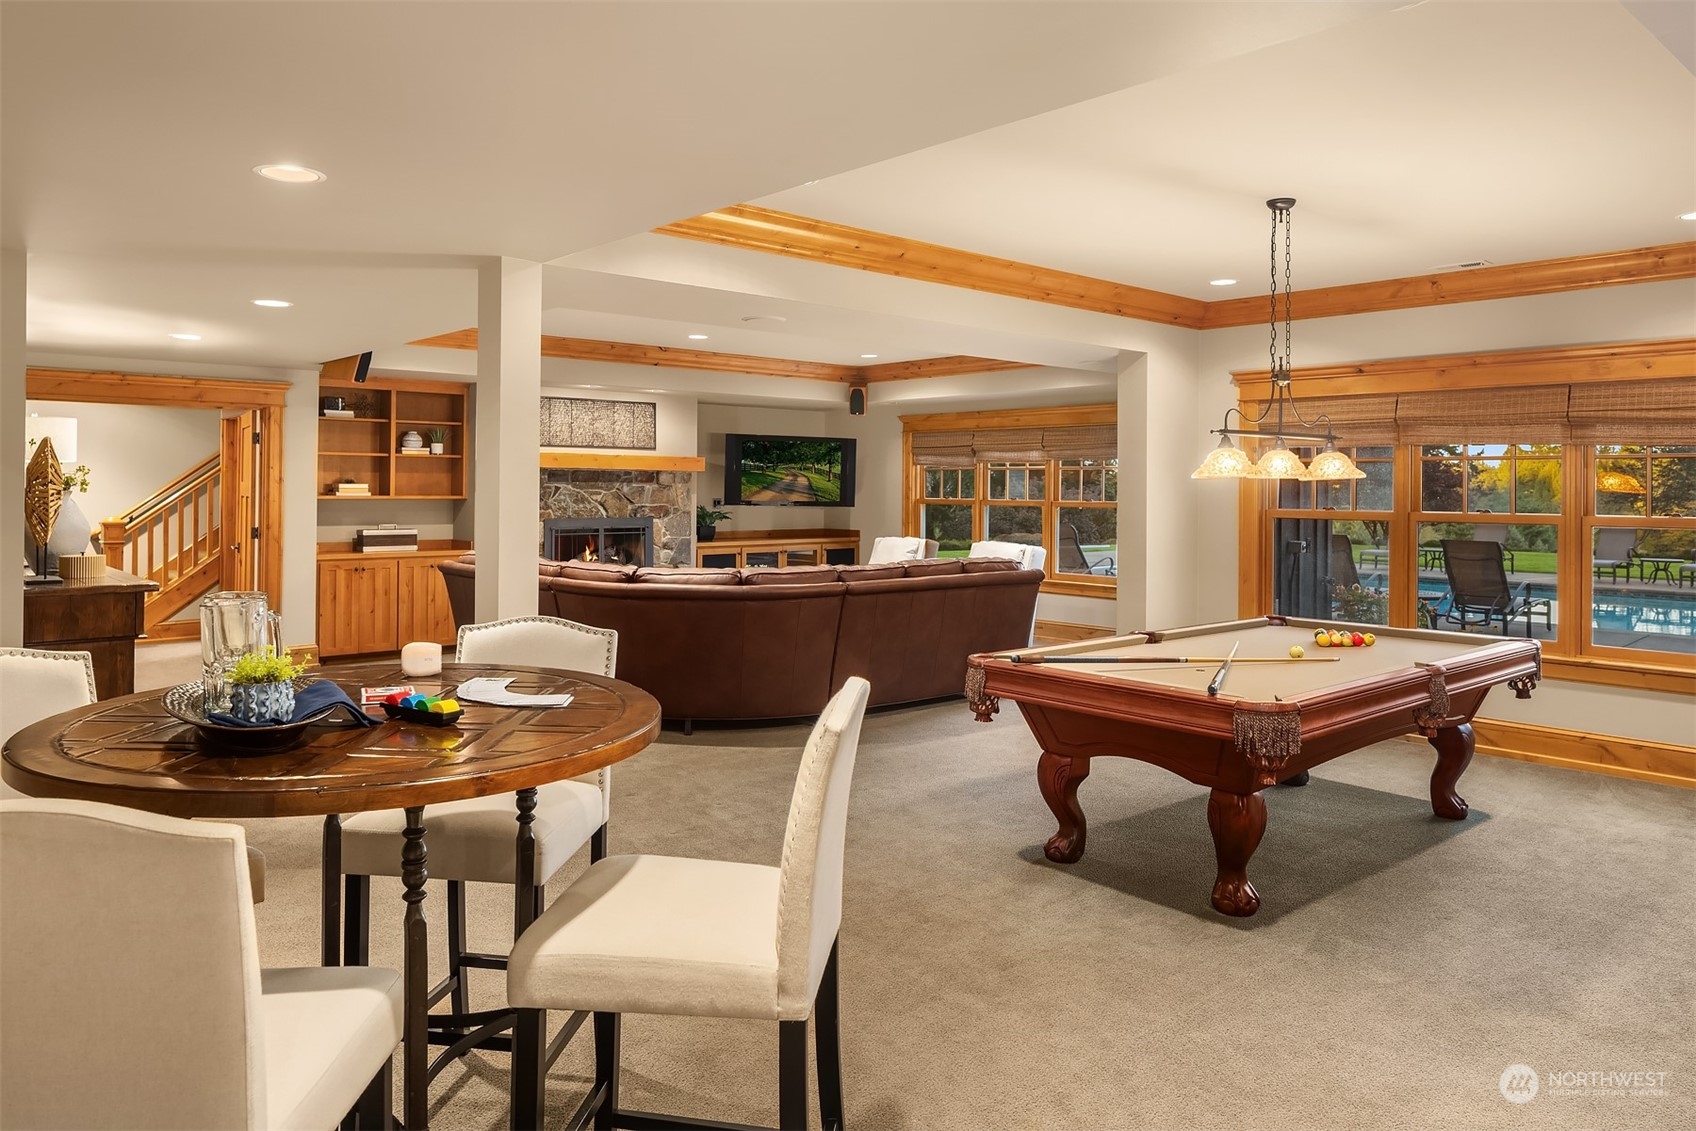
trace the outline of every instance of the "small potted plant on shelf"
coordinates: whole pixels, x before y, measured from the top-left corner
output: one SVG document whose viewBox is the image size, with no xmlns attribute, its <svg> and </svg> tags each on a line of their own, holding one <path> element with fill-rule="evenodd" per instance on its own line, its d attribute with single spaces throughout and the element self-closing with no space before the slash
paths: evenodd
<svg viewBox="0 0 1696 1131">
<path fill-rule="evenodd" d="M 273 647 L 268 645 L 239 657 L 226 677 L 230 686 L 230 714 L 246 723 L 263 724 L 288 722 L 293 716 L 295 707 L 295 679 L 303 670 L 287 657 L 278 655 Z"/>
<path fill-rule="evenodd" d="M 428 430 L 429 447 L 430 455 L 440 455 L 444 454 L 447 435 L 445 429 L 440 427 L 434 427 Z"/>
<path fill-rule="evenodd" d="M 696 535 L 697 541 L 703 543 L 713 541 L 716 535 L 716 524 L 730 519 L 732 515 L 721 510 L 711 509 L 698 503 L 696 515 Z"/>
</svg>

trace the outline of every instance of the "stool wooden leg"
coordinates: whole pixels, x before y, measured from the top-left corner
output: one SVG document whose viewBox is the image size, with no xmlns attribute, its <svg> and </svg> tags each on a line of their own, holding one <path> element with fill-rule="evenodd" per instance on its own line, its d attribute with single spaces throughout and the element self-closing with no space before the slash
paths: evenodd
<svg viewBox="0 0 1696 1131">
<path fill-rule="evenodd" d="M 596 1012 L 593 1016 L 596 1087 L 602 1097 L 594 1115 L 594 1127 L 599 1131 L 613 1131 L 618 1104 L 621 1014 Z"/>
<path fill-rule="evenodd" d="M 520 1008 L 516 1013 L 511 1070 L 510 1125 L 513 1131 L 541 1131 L 545 1114 L 545 1081 L 546 1011 Z"/>
<path fill-rule="evenodd" d="M 344 877 L 345 894 L 343 911 L 344 927 L 343 961 L 349 966 L 369 964 L 369 902 L 370 880 L 368 876 L 350 874 Z"/>
<path fill-rule="evenodd" d="M 807 1070 L 807 1022 L 803 1021 L 779 1021 L 779 1131 L 806 1131 L 808 1103 Z"/>
<path fill-rule="evenodd" d="M 842 1131 L 844 1126 L 840 1050 L 838 975 L 838 958 L 839 942 L 833 942 L 814 1005 L 814 1030 L 821 1118 L 824 1131 Z"/>
<path fill-rule="evenodd" d="M 392 1104 L 392 1062 L 386 1061 L 361 1095 L 350 1115 L 352 1119 L 352 1126 L 361 1131 L 393 1131 L 394 1126 Z M 344 1128 L 350 1125 L 344 1121 Z"/>
<path fill-rule="evenodd" d="M 464 881 L 450 880 L 447 885 L 446 900 L 446 930 L 448 954 L 448 973 L 455 981 L 450 997 L 452 1011 L 462 1015 L 470 1011 L 468 989 L 468 968 L 462 964 L 466 950 L 466 886 Z"/>
<path fill-rule="evenodd" d="M 341 828 L 339 815 L 331 814 L 325 817 L 322 839 L 321 858 L 321 965 L 328 967 L 340 965 L 341 903 Z"/>
</svg>

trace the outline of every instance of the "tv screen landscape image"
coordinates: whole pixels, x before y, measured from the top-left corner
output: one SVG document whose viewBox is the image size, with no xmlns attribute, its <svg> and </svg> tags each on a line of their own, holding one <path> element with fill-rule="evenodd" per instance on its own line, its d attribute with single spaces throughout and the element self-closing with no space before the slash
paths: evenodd
<svg viewBox="0 0 1696 1131">
<path fill-rule="evenodd" d="M 791 505 L 852 506 L 854 502 L 855 440 L 846 438 L 737 435 L 726 436 L 726 502 L 737 505 Z"/>
</svg>

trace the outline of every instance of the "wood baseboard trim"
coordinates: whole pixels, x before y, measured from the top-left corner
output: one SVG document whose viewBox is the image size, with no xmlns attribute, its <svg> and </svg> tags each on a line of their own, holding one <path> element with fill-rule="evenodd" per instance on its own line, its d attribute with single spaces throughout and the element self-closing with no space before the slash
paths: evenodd
<svg viewBox="0 0 1696 1131">
<path fill-rule="evenodd" d="M 1477 753 L 1687 788 L 1696 788 L 1696 747 L 1496 720 L 1474 720 L 1475 740 Z"/>
<path fill-rule="evenodd" d="M 200 631 L 199 620 L 163 621 L 147 629 L 145 635 L 137 639 L 138 645 L 173 642 L 198 639 Z"/>
<path fill-rule="evenodd" d="M 1045 644 L 1070 643 L 1090 639 L 1114 636 L 1114 629 L 1093 625 L 1044 620 L 1035 621 L 1033 636 L 1036 643 Z"/>
</svg>

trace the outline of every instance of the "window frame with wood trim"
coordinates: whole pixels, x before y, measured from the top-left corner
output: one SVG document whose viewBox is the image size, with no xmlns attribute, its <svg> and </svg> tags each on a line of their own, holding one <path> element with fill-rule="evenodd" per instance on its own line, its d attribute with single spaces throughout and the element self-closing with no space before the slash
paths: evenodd
<svg viewBox="0 0 1696 1131">
<path fill-rule="evenodd" d="M 1605 514 L 1597 503 L 1598 444 L 1642 445 L 1644 460 L 1672 458 L 1696 461 L 1696 454 L 1655 455 L 1651 448 L 1676 444 L 1688 449 L 1696 418 L 1696 338 L 1413 359 L 1298 370 L 1292 377 L 1303 412 L 1322 402 L 1335 420 L 1373 398 L 1401 399 L 1394 451 L 1394 499 L 1389 536 L 1389 623 L 1406 626 L 1417 623 L 1419 556 L 1415 547 L 1422 523 L 1471 522 L 1487 513 L 1461 497 L 1461 511 L 1424 511 L 1420 473 L 1423 450 L 1434 443 L 1559 444 L 1559 500 L 1553 510 L 1488 511 L 1491 524 L 1555 526 L 1555 589 L 1565 613 L 1544 646 L 1544 669 L 1551 678 L 1696 694 L 1696 655 L 1659 649 L 1614 647 L 1596 640 L 1605 633 L 1591 624 L 1601 583 L 1594 583 L 1590 551 L 1598 530 L 1622 525 L 1676 536 L 1680 548 L 1696 535 L 1696 514 L 1662 514 L 1646 503 L 1642 514 Z M 1351 510 L 1280 508 L 1275 485 L 1245 480 L 1239 484 L 1241 565 L 1238 612 L 1252 616 L 1273 606 L 1273 534 L 1277 519 L 1297 514 L 1344 520 L 1362 516 Z M 1270 390 L 1267 373 L 1234 372 L 1240 399 L 1250 407 Z M 1383 439 L 1383 400 L 1373 414 L 1354 412 L 1356 419 L 1379 418 L 1363 430 L 1369 439 Z M 1358 439 L 1343 423 L 1335 424 L 1341 446 Z M 1528 459 L 1553 458 L 1551 453 L 1529 451 Z"/>
<path fill-rule="evenodd" d="M 1112 599 L 1116 596 L 1117 575 L 1060 571 L 1059 511 L 1082 507 L 1117 509 L 1116 487 L 1109 493 L 1106 471 L 1117 474 L 1116 405 L 1093 405 L 1061 408 L 936 414 L 903 417 L 903 532 L 908 536 L 926 537 L 925 510 L 930 507 L 970 507 L 971 541 L 995 540 L 988 527 L 997 508 L 1035 508 L 1046 560 L 1042 592 Z M 1079 461 L 1096 461 L 1102 473 L 1102 500 L 1061 498 L 1064 476 L 1088 470 Z M 1032 494 L 1032 483 L 1039 474 L 1043 485 L 1040 494 Z M 999 496 L 991 488 L 996 475 L 1003 475 Z M 972 489 L 969 498 L 961 488 L 969 473 Z"/>
</svg>

